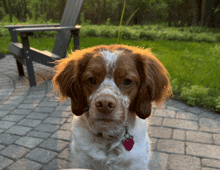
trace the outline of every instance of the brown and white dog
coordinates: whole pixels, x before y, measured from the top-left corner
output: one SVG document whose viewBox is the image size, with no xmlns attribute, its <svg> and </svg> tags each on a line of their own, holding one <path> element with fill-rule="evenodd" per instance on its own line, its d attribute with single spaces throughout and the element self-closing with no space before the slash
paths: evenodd
<svg viewBox="0 0 220 170">
<path fill-rule="evenodd" d="M 60 91 L 61 100 L 65 100 L 68 96 L 71 100 L 71 108 L 74 115 L 72 125 L 72 137 L 71 148 L 73 155 L 73 168 L 85 168 L 97 170 L 146 170 L 149 162 L 149 139 L 147 133 L 148 126 L 145 120 L 151 113 L 152 101 L 160 105 L 172 92 L 168 77 L 168 73 L 160 61 L 153 55 L 149 49 L 141 49 L 137 47 L 122 45 L 101 45 L 94 47 L 80 50 L 73 52 L 67 58 L 60 60 L 55 68 L 56 74 L 53 79 L 54 88 Z"/>
</svg>

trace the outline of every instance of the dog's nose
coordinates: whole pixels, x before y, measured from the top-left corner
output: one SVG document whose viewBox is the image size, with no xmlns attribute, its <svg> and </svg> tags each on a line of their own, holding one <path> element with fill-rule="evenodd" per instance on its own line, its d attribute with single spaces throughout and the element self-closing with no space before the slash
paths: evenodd
<svg viewBox="0 0 220 170">
<path fill-rule="evenodd" d="M 98 98 L 97 97 L 95 105 L 97 109 L 100 113 L 111 113 L 116 107 L 116 101 L 113 97 L 107 96 L 102 96 Z"/>
</svg>

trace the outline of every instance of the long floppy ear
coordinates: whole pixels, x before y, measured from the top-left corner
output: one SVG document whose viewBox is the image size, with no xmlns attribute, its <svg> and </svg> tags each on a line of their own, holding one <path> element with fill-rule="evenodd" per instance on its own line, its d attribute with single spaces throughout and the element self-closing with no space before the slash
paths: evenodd
<svg viewBox="0 0 220 170">
<path fill-rule="evenodd" d="M 73 52 L 71 55 L 66 58 L 56 62 L 59 64 L 55 66 L 56 73 L 52 80 L 54 87 L 55 91 L 56 89 L 56 92 L 59 87 L 61 101 L 67 99 L 67 97 L 70 97 L 71 101 L 71 107 L 72 113 L 78 116 L 83 114 L 84 112 L 83 108 L 84 109 L 87 105 L 86 99 L 83 93 L 83 90 L 81 84 L 80 78 L 82 74 L 92 55 L 91 53 L 87 53 L 82 56 L 82 53 L 78 52 Z"/>
<path fill-rule="evenodd" d="M 150 116 L 151 112 L 152 102 L 154 101 L 158 104 L 156 105 L 160 105 L 164 102 L 162 101 L 167 98 L 172 92 L 168 76 L 168 72 L 167 71 L 161 62 L 151 53 L 149 49 L 142 50 L 142 52 L 145 52 L 140 54 L 138 53 L 134 54 L 135 56 L 136 65 L 140 76 L 141 78 L 141 85 L 136 100 L 135 111 L 138 117 L 145 119 Z"/>
</svg>

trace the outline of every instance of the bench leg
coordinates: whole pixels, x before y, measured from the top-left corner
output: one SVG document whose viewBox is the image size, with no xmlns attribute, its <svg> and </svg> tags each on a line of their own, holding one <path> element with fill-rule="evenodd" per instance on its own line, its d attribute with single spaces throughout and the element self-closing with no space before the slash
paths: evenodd
<svg viewBox="0 0 220 170">
<path fill-rule="evenodd" d="M 36 86 L 36 82 L 34 70 L 33 66 L 33 62 L 31 60 L 27 59 L 26 62 L 27 69 L 28 75 L 30 86 Z"/>
<path fill-rule="evenodd" d="M 74 41 L 74 51 L 78 49 L 79 51 L 80 47 L 80 43 L 79 38 L 80 40 L 79 35 L 79 29 L 78 31 L 73 33 L 74 37 L 73 35 Z"/>
<path fill-rule="evenodd" d="M 34 70 L 33 66 L 33 62 L 30 55 L 29 56 L 30 52 L 29 39 L 28 40 L 29 33 L 21 33 L 20 37 L 21 35 L 21 37 L 23 48 L 23 55 L 25 58 L 26 64 L 28 75 L 30 86 L 36 86 L 36 82 Z"/>
<path fill-rule="evenodd" d="M 19 75 L 20 76 L 24 76 L 24 74 L 23 65 L 19 62 L 16 60 L 17 67 Z"/>
</svg>

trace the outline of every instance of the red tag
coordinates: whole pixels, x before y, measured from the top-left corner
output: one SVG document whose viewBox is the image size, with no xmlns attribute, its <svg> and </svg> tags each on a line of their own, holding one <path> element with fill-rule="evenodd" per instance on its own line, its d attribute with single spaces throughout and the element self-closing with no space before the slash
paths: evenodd
<svg viewBox="0 0 220 170">
<path fill-rule="evenodd" d="M 129 140 L 123 140 L 123 144 L 126 150 L 129 151 L 133 148 L 134 142 L 135 141 L 131 138 L 127 139 Z"/>
</svg>

